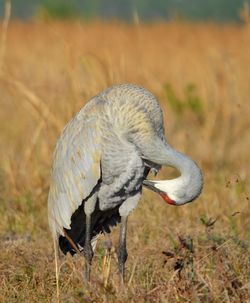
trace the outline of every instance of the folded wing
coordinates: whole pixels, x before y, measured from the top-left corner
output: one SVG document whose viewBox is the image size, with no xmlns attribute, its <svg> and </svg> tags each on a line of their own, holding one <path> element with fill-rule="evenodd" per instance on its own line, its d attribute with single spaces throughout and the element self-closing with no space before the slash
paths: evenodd
<svg viewBox="0 0 250 303">
<path fill-rule="evenodd" d="M 49 225 L 55 238 L 59 235 L 64 235 L 63 228 L 70 229 L 71 219 L 72 215 L 90 194 L 100 178 L 100 157 L 101 153 L 100 148 L 100 135 L 98 127 L 98 117 L 93 114 L 85 107 L 66 125 L 57 144 L 54 155 L 50 188 L 48 200 Z"/>
</svg>

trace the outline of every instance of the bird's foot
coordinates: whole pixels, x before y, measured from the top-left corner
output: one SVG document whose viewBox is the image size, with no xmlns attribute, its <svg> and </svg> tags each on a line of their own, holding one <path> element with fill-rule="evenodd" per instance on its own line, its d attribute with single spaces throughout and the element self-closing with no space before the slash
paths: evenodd
<svg viewBox="0 0 250 303">
<path fill-rule="evenodd" d="M 89 282 L 90 280 L 91 266 L 93 255 L 93 250 L 90 242 L 86 243 L 85 243 L 83 250 L 83 252 L 85 259 L 85 271 L 84 276 L 86 281 Z"/>
<path fill-rule="evenodd" d="M 118 264 L 120 279 L 120 284 L 123 285 L 124 285 L 125 275 L 125 263 L 127 259 L 128 255 L 127 253 L 126 246 L 120 246 L 118 250 Z"/>
</svg>

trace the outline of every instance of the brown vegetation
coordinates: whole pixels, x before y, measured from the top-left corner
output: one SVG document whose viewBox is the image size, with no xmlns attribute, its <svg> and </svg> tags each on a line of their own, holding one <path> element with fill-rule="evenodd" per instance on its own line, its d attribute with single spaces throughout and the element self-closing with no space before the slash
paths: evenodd
<svg viewBox="0 0 250 303">
<path fill-rule="evenodd" d="M 122 24 L 76 23 L 63 24 L 13 23 L 9 26 L 6 44 L 6 52 L 1 64 L 0 87 L 0 287 L 0 302 L 56 302 L 56 292 L 53 247 L 47 223 L 47 197 L 52 153 L 59 133 L 66 121 L 83 106 L 89 98 L 113 83 L 129 82 L 139 84 L 152 91 L 158 98 L 165 113 L 167 139 L 174 147 L 196 159 L 204 172 L 205 184 L 202 196 L 195 202 L 179 208 L 167 206 L 158 196 L 145 190 L 139 208 L 130 216 L 128 236 L 127 289 L 121 290 L 118 284 L 115 252 L 111 251 L 111 272 L 101 237 L 94 260 L 91 286 L 84 285 L 82 281 L 83 260 L 79 257 L 62 257 L 60 271 L 60 293 L 62 302 L 249 302 L 250 288 L 250 260 L 249 256 L 250 234 L 249 182 L 250 114 L 250 55 L 250 31 L 248 26 L 229 26 L 178 24 L 174 23 L 130 26 Z M 172 177 L 174 173 L 166 167 L 157 178 Z M 115 244 L 117 237 L 117 229 L 112 236 Z M 103 271 L 103 259 L 107 261 Z"/>
</svg>

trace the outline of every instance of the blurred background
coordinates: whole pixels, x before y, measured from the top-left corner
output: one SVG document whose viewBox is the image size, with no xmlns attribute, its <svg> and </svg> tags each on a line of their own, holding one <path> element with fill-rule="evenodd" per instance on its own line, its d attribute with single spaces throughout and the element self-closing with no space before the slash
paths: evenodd
<svg viewBox="0 0 250 303">
<path fill-rule="evenodd" d="M 201 196 L 194 202 L 182 207 L 169 207 L 154 193 L 144 190 L 140 204 L 130 217 L 128 233 L 127 292 L 121 293 L 118 286 L 116 257 L 114 247 L 111 253 L 111 270 L 104 270 L 105 251 L 102 237 L 98 245 L 93 264 L 93 284 L 86 289 L 82 285 L 83 257 L 63 258 L 60 269 L 60 289 L 62 302 L 175 302 L 249 302 L 250 292 L 249 278 L 250 274 L 250 166 L 250 24 L 249 1 L 229 0 L 126 0 L 60 0 L 12 0 L 0 1 L 0 256 L 0 302 L 40 302 L 56 302 L 53 248 L 47 220 L 47 200 L 53 151 L 57 140 L 64 126 L 84 105 L 89 99 L 114 83 L 132 83 L 140 85 L 151 91 L 159 101 L 165 117 L 166 135 L 169 143 L 195 160 L 204 172 L 204 188 Z M 173 169 L 163 167 L 157 179 L 170 179 L 177 175 Z M 114 229 L 112 240 L 116 244 L 119 230 Z"/>
<path fill-rule="evenodd" d="M 12 0 L 12 16 L 15 18 L 26 19 L 46 19 L 55 18 L 59 19 L 66 18 L 80 18 L 85 20 L 98 19 L 104 20 L 117 19 L 128 21 L 130 22 L 136 19 L 145 21 L 183 19 L 190 20 L 228 22 L 238 22 L 241 20 L 240 15 L 243 5 L 248 1 L 240 0 L 211 0 L 207 1 L 195 0 L 110 0 L 25 0 L 27 1 Z M 3 6 L 4 0 L 0 0 L 0 16 L 3 17 Z"/>
</svg>

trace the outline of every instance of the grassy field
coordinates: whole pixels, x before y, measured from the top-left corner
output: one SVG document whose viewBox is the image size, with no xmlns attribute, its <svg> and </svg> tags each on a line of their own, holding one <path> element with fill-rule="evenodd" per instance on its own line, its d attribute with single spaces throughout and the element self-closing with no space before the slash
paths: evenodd
<svg viewBox="0 0 250 303">
<path fill-rule="evenodd" d="M 250 151 L 250 30 L 249 26 L 186 24 L 174 23 L 130 26 L 116 23 L 105 24 L 95 23 L 50 23 L 46 24 L 32 23 L 11 23 L 7 31 L 6 52 L 2 51 L 0 77 L 0 286 L 0 302 L 56 302 L 56 285 L 53 246 L 47 222 L 47 199 L 52 153 L 58 136 L 64 125 L 85 103 L 89 98 L 113 83 L 129 82 L 141 85 L 150 90 L 158 97 L 165 114 L 166 134 L 169 142 L 176 148 L 196 160 L 204 172 L 205 184 L 201 197 L 193 203 L 177 208 L 168 206 L 155 194 L 145 190 L 140 205 L 130 217 L 128 235 L 127 288 L 119 288 L 115 251 L 111 251 L 110 273 L 107 263 L 104 271 L 105 236 L 99 242 L 93 263 L 92 282 L 89 287 L 82 283 L 83 261 L 80 257 L 63 257 L 60 262 L 60 297 L 63 302 L 250 302 L 250 210 L 249 205 Z M 157 178 L 171 178 L 175 172 L 165 167 Z M 112 238 L 115 247 L 119 232 L 115 228 Z"/>
</svg>

